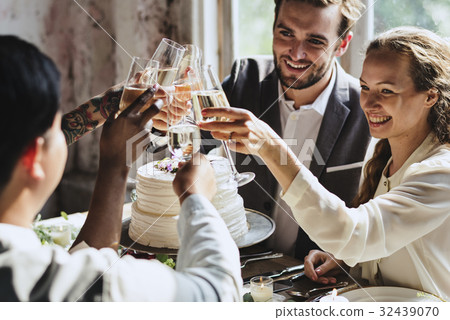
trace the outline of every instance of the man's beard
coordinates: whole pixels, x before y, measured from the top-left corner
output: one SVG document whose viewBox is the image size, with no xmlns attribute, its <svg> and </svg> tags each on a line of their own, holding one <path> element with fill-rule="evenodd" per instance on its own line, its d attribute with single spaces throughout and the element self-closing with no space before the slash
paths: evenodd
<svg viewBox="0 0 450 320">
<path fill-rule="evenodd" d="M 276 73 L 283 87 L 298 90 L 309 88 L 321 80 L 327 72 L 331 66 L 333 59 L 330 59 L 327 63 L 323 64 L 316 70 L 312 69 L 317 65 L 310 65 L 309 70 L 307 71 L 311 71 L 307 78 L 304 78 L 304 74 L 298 78 L 292 77 L 286 77 L 282 75 L 281 67 L 277 59 L 274 55 Z"/>
</svg>

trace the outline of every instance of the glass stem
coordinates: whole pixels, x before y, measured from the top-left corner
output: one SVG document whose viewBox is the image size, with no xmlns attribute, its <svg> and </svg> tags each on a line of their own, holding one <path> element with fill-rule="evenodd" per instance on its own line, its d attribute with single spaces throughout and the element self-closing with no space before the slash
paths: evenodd
<svg viewBox="0 0 450 320">
<path fill-rule="evenodd" d="M 232 158 L 230 150 L 226 142 L 222 140 L 223 147 L 227 158 L 229 162 L 230 168 L 231 166 L 232 173 L 234 177 L 239 177 L 239 174 L 236 168 Z"/>
</svg>

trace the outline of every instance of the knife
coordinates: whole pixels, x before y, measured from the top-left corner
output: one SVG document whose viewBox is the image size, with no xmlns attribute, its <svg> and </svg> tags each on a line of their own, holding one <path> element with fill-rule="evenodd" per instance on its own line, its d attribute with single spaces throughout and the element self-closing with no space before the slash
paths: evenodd
<svg viewBox="0 0 450 320">
<path fill-rule="evenodd" d="M 285 274 L 286 273 L 290 273 L 296 271 L 300 271 L 304 270 L 304 264 L 303 264 L 295 266 L 289 267 L 288 267 L 284 269 L 280 272 L 276 274 L 268 275 L 268 277 L 272 278 L 276 278 L 281 276 Z"/>
<path fill-rule="evenodd" d="M 276 271 L 275 275 L 274 272 L 269 272 L 261 274 L 261 276 L 267 276 L 275 280 L 275 278 L 281 277 L 283 275 L 297 271 L 302 271 L 304 270 L 304 266 L 303 264 L 295 266 L 289 267 L 288 267 L 280 271 Z M 245 284 L 249 283 L 251 278 L 253 278 L 253 276 L 243 279 L 244 283 Z M 295 276 L 290 274 L 288 276 Z"/>
<path fill-rule="evenodd" d="M 240 259 L 248 258 L 252 258 L 266 255 L 272 254 L 273 251 L 271 250 L 263 252 L 262 252 L 250 254 L 246 254 L 240 255 Z"/>
<path fill-rule="evenodd" d="M 297 279 L 305 274 L 303 271 L 302 272 L 294 273 L 295 274 L 290 274 L 278 277 L 273 280 L 273 282 L 276 282 L 286 280 L 290 280 L 292 281 Z"/>
</svg>

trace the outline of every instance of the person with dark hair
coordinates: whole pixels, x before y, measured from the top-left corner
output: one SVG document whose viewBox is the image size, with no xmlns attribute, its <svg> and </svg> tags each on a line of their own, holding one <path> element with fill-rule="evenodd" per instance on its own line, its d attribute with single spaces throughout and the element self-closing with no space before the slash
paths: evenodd
<svg viewBox="0 0 450 320">
<path fill-rule="evenodd" d="M 2 115 L 0 119 L 0 134 L 2 141 L 0 148 L 0 168 L 0 190 L 4 187 L 10 179 L 15 165 L 22 154 L 33 151 L 37 146 L 32 144 L 35 137 L 43 135 L 51 127 L 58 110 L 60 93 L 59 82 L 60 75 L 49 58 L 39 54 L 37 48 L 30 48 L 26 42 L 19 42 L 14 36 L 3 36 L 0 51 L 2 61 L 0 61 L 0 75 L 1 79 L 0 94 L 2 98 Z M 23 92 L 34 92 L 30 95 L 24 95 Z M 6 55 L 10 55 L 10 59 L 3 59 Z M 17 51 L 10 53 L 12 47 Z M 34 73 L 30 73 L 30 70 L 38 70 Z M 27 116 L 23 117 L 26 110 Z M 21 125 L 17 124 L 20 119 Z M 22 106 L 27 107 L 25 111 Z"/>
<path fill-rule="evenodd" d="M 67 144 L 61 128 L 61 114 L 59 110 L 59 73 L 54 63 L 34 46 L 14 36 L 0 36 L 0 93 L 2 97 L 0 125 L 0 151 L 0 301 L 240 301 L 242 281 L 240 272 L 238 250 L 222 219 L 209 201 L 215 193 L 214 171 L 204 156 L 198 155 L 179 169 L 173 185 L 181 204 L 179 224 L 180 245 L 176 272 L 158 261 L 138 260 L 128 256 L 120 260 L 117 251 L 122 226 L 121 222 L 125 188 L 129 169 L 126 162 L 127 151 L 138 157 L 143 149 L 127 150 L 127 141 L 139 134 L 140 138 L 136 146 L 149 142 L 147 123 L 162 107 L 161 99 L 144 111 L 139 111 L 154 95 L 156 88 L 150 88 L 117 117 L 117 110 L 112 110 L 104 125 L 100 143 L 100 166 L 88 216 L 69 254 L 62 247 L 43 246 L 31 228 L 33 220 L 61 179 L 67 156 Z"/>
<path fill-rule="evenodd" d="M 450 300 L 450 284 L 448 277 L 450 266 L 450 232 L 450 45 L 443 39 L 430 31 L 414 27 L 400 27 L 385 32 L 372 41 L 367 50 L 360 79 L 361 93 L 361 105 L 373 137 L 379 139 L 372 158 L 365 167 L 363 184 L 351 207 L 325 189 L 307 168 L 299 163 L 295 155 L 271 128 L 247 111 L 223 108 L 204 110 L 204 116 L 233 119 L 229 122 L 210 122 L 201 127 L 211 129 L 216 138 L 226 140 L 230 132 L 235 132 L 235 149 L 240 152 L 256 154 L 262 158 L 282 186 L 284 199 L 292 209 L 296 220 L 322 249 L 329 252 L 313 251 L 305 258 L 305 274 L 313 280 L 324 283 L 335 282 L 334 273 L 344 267 L 344 262 L 349 266 L 359 265 L 354 271 L 361 270 L 361 276 L 372 284 L 409 287 L 439 295 L 446 300 Z M 262 138 L 267 143 L 254 147 Z"/>
</svg>

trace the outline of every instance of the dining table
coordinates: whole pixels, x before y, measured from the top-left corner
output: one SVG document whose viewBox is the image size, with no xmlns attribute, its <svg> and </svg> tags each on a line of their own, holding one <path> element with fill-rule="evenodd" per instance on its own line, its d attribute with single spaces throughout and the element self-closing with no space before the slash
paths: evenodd
<svg viewBox="0 0 450 320">
<path fill-rule="evenodd" d="M 292 281 L 288 279 L 281 281 L 280 285 L 274 286 L 274 290 L 283 290 L 274 293 L 275 298 L 273 300 L 279 302 L 294 302 L 292 301 L 305 302 L 317 301 L 322 297 L 332 291 L 332 288 L 321 290 L 321 288 L 330 286 L 330 284 L 321 284 L 311 280 L 302 273 L 299 277 Z M 303 260 L 284 254 L 280 257 L 253 261 L 249 261 L 241 270 L 242 277 L 244 282 L 252 277 L 268 274 L 277 274 L 289 267 L 295 267 L 303 264 Z M 242 263 L 253 257 L 262 257 L 261 253 L 266 253 L 263 255 L 272 255 L 276 252 L 268 251 L 261 243 L 253 246 L 239 249 Z M 366 283 L 354 280 L 349 276 L 344 273 L 336 276 L 336 283 L 342 283 L 346 281 L 347 285 L 337 289 L 338 293 L 358 288 Z M 293 290 L 303 292 L 307 292 L 312 289 L 320 289 L 314 291 L 309 298 L 295 297 L 288 294 L 288 290 Z M 303 270 L 298 270 L 282 275 L 297 275 Z M 275 276 L 274 280 L 278 279 Z"/>
<path fill-rule="evenodd" d="M 270 275 L 274 280 L 274 293 L 272 301 L 281 302 L 317 302 L 326 295 L 331 295 L 332 288 L 326 288 L 332 284 L 323 284 L 312 281 L 302 273 L 303 269 L 297 269 L 287 273 L 286 268 L 294 267 L 302 265 L 303 261 L 294 257 L 267 249 L 263 241 L 239 249 L 241 266 L 246 262 L 245 266 L 241 267 L 241 274 L 244 283 L 243 292 L 246 293 L 250 291 L 249 278 Z M 428 302 L 445 301 L 444 299 L 429 293 L 411 289 L 398 287 L 372 287 L 364 280 L 360 278 L 354 278 L 344 272 L 335 276 L 337 284 L 341 284 L 333 294 L 351 296 L 352 301 L 424 301 Z M 79 230 L 86 220 L 87 212 L 81 212 L 59 217 L 38 221 L 36 225 L 52 226 L 68 220 L 72 227 Z M 126 203 L 123 208 L 123 223 L 131 218 L 131 203 Z M 137 258 L 154 259 L 157 255 L 137 250 L 135 253 Z M 288 294 L 290 290 L 304 293 L 314 289 L 308 298 Z M 134 249 L 125 247 L 123 254 L 133 254 Z M 268 255 L 275 256 L 268 259 L 258 260 L 253 259 Z M 167 256 L 176 262 L 176 254 Z M 243 294 L 244 302 L 250 296 Z M 273 275 L 282 273 L 282 277 L 274 277 Z M 278 281 L 286 276 L 294 280 L 286 279 Z M 67 244 L 66 249 L 71 246 Z"/>
<path fill-rule="evenodd" d="M 267 274 L 274 274 L 287 268 L 302 265 L 303 261 L 284 254 L 278 254 L 282 257 L 254 261 L 250 260 L 241 270 L 241 272 L 244 283 L 252 277 Z M 292 281 L 288 280 L 282 280 L 279 284 L 274 286 L 276 290 L 282 290 L 273 295 L 277 297 L 277 301 L 314 301 L 314 299 L 330 292 L 328 290 L 318 291 L 308 299 L 297 297 L 293 297 L 288 294 L 286 290 L 295 290 L 305 292 L 314 288 L 320 288 L 328 285 L 313 282 L 304 275 L 300 275 L 298 278 Z M 239 249 L 241 259 L 241 263 L 251 258 L 259 257 L 263 256 L 276 254 L 260 243 L 254 245 Z M 84 222 L 87 216 L 87 212 L 81 212 L 68 215 L 69 222 L 75 227 L 80 229 Z M 348 276 L 344 274 L 336 277 L 338 282 L 348 282 L 347 289 L 357 288 L 359 286 Z M 122 220 L 125 221 L 131 217 L 131 203 L 126 203 L 123 208 Z M 63 216 L 42 221 L 40 223 L 47 225 L 51 225 L 63 221 Z M 282 276 L 298 274 L 304 270 L 299 270 L 289 273 L 284 274 Z M 176 261 L 176 255 L 172 256 L 168 255 Z M 140 257 L 146 256 L 141 254 L 135 254 Z M 338 290 L 344 290 L 347 288 L 341 288 Z M 244 293 L 246 287 L 244 285 Z"/>
</svg>

